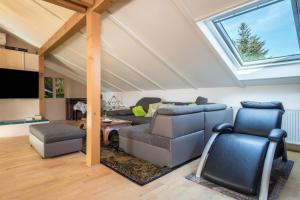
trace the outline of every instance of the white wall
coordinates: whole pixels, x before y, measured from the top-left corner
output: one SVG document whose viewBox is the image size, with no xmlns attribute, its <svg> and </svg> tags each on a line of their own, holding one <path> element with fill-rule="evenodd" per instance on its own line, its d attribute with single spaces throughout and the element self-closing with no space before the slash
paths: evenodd
<svg viewBox="0 0 300 200">
<path fill-rule="evenodd" d="M 291 109 L 300 110 L 300 84 L 294 84 L 292 85 L 285 85 L 263 86 L 251 86 L 243 88 L 237 87 L 227 87 L 207 88 L 191 89 L 169 90 L 158 90 L 152 91 L 134 92 L 112 93 L 104 93 L 104 98 L 105 100 L 109 99 L 112 95 L 116 95 L 126 106 L 134 105 L 139 98 L 148 96 L 151 97 L 160 97 L 167 101 L 195 101 L 196 97 L 199 96 L 207 97 L 209 100 L 209 102 L 223 103 L 233 107 L 240 107 L 240 101 L 246 100 L 265 101 L 282 101 L 286 109 Z"/>
<path fill-rule="evenodd" d="M 65 120 L 66 118 L 66 98 L 85 98 L 86 96 L 86 87 L 82 84 L 71 79 L 59 73 L 53 71 L 47 68 L 46 67 L 45 76 L 47 77 L 60 78 L 64 78 L 64 86 L 65 94 L 65 98 L 50 98 L 45 98 L 46 115 L 45 117 L 50 120 Z M 54 94 L 55 92 L 55 87 L 54 89 Z"/>
<path fill-rule="evenodd" d="M 27 117 L 32 117 L 35 115 L 39 114 L 39 100 L 37 99 L 0 99 L 0 121 L 10 120 L 23 119 Z M 6 41 L 7 39 L 6 45 L 16 47 L 28 49 L 29 54 L 30 53 L 35 53 L 37 52 L 37 48 L 29 44 L 28 44 L 21 39 L 16 37 L 16 36 L 0 28 L 0 32 L 5 33 L 6 33 Z M 6 86 L 2 86 L 0 87 L 4 87 Z"/>
<path fill-rule="evenodd" d="M 39 100 L 37 99 L 1 99 L 0 102 L 0 121 L 23 119 L 28 117 L 32 117 L 39 114 Z"/>
</svg>

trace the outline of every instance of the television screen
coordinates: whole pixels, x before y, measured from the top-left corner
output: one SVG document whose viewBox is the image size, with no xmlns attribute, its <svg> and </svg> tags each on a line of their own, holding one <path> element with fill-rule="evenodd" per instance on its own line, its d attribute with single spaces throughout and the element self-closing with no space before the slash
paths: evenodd
<svg viewBox="0 0 300 200">
<path fill-rule="evenodd" d="M 37 72 L 33 72 L 16 70 L 4 69 L 0 69 L 0 97 L 1 99 L 22 98 L 38 98 L 39 96 L 39 73 Z"/>
</svg>

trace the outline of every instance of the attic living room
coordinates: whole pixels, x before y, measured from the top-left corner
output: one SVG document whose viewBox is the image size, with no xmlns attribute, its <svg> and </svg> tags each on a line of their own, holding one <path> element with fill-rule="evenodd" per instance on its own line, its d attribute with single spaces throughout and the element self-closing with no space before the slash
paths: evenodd
<svg viewBox="0 0 300 200">
<path fill-rule="evenodd" d="M 258 199 L 263 200 L 300 199 L 300 103 L 300 0 L 292 0 L 119 0 L 1 0 L 0 5 L 0 194 L 0 199 L 209 199 Z"/>
</svg>

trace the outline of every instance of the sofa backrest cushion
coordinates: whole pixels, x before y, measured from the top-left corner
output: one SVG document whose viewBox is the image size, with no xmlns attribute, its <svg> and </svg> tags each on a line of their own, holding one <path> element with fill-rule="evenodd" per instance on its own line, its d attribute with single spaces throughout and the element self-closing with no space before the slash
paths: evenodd
<svg viewBox="0 0 300 200">
<path fill-rule="evenodd" d="M 162 104 L 171 104 L 176 106 L 180 106 L 187 105 L 191 104 L 193 102 L 183 102 L 169 101 L 163 101 Z"/>
<path fill-rule="evenodd" d="M 198 96 L 195 102 L 197 105 L 207 104 L 208 103 L 208 99 L 204 97 L 199 96 L 199 98 Z"/>
<path fill-rule="evenodd" d="M 144 97 L 140 99 L 136 104 L 136 106 L 142 106 L 145 112 L 147 113 L 149 108 L 149 104 L 152 104 L 161 102 L 161 99 L 156 97 Z"/>
<path fill-rule="evenodd" d="M 228 107 L 226 105 L 222 104 L 207 104 L 209 105 L 205 105 L 187 106 L 175 106 L 167 108 L 161 108 L 157 110 L 157 114 L 162 115 L 172 115 L 170 116 L 176 115 L 180 115 L 196 113 L 201 112 L 208 112 L 213 111 L 224 110 Z"/>
<path fill-rule="evenodd" d="M 195 113 L 191 113 L 179 115 L 163 115 L 156 113 L 153 118 L 151 124 L 150 129 L 150 133 L 156 135 L 157 135 L 168 138 L 175 138 L 190 134 L 196 132 L 203 130 L 204 130 L 204 112 L 193 112 Z"/>
</svg>

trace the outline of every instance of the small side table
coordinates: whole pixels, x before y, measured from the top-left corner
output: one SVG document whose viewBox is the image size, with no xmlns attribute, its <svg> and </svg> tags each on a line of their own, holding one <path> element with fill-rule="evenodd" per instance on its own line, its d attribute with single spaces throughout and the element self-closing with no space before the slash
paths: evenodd
<svg viewBox="0 0 300 200">
<path fill-rule="evenodd" d="M 112 119 L 112 122 L 107 123 L 102 121 L 101 124 L 101 128 L 103 136 L 104 144 L 107 145 L 109 144 L 109 133 L 114 130 L 118 131 L 120 128 L 128 126 L 131 126 L 132 122 L 127 120 L 116 119 Z"/>
</svg>

